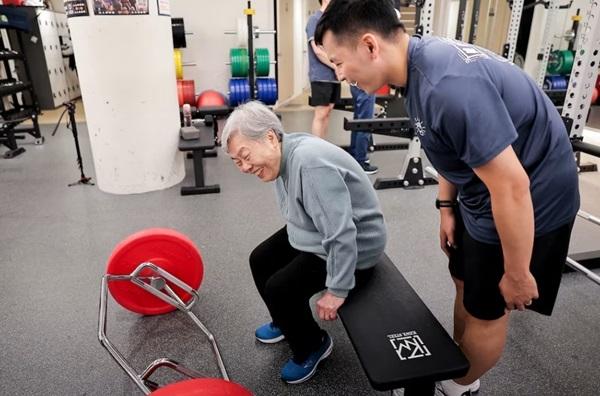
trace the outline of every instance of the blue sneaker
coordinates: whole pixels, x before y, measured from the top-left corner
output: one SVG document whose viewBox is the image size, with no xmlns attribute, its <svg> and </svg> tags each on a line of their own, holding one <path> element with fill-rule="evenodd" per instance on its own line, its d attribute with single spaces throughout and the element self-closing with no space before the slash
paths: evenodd
<svg viewBox="0 0 600 396">
<path fill-rule="evenodd" d="M 282 332 L 278 327 L 274 326 L 272 322 L 265 324 L 256 329 L 255 334 L 256 338 L 262 343 L 271 344 L 276 343 L 284 339 L 285 337 Z"/>
<path fill-rule="evenodd" d="M 301 383 L 311 378 L 315 373 L 319 363 L 330 355 L 332 350 L 333 344 L 332 338 L 326 332 L 321 345 L 317 351 L 311 353 L 305 361 L 301 363 L 297 363 L 291 357 L 281 370 L 281 378 L 286 382 L 290 384 L 296 384 Z"/>
</svg>

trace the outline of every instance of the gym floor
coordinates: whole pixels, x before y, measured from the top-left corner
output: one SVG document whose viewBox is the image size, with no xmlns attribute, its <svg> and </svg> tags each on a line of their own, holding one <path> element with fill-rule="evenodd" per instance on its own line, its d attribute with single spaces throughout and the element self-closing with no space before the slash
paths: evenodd
<svg viewBox="0 0 600 396">
<path fill-rule="evenodd" d="M 379 395 L 371 389 L 339 320 L 322 324 L 334 338 L 334 350 L 330 358 L 323 362 L 314 378 L 301 385 L 285 385 L 279 378 L 279 369 L 289 356 L 287 344 L 263 345 L 254 340 L 254 328 L 270 319 L 252 282 L 247 262 L 251 249 L 283 225 L 276 204 L 272 186 L 239 172 L 224 154 L 205 160 L 206 182 L 221 184 L 221 194 L 181 197 L 178 186 L 147 194 L 119 196 L 102 193 L 97 187 L 85 186 L 66 187 L 79 177 L 71 132 L 62 127 L 54 138 L 49 135 L 54 125 L 44 125 L 45 145 L 25 145 L 27 151 L 16 159 L 0 160 L 0 272 L 0 352 L 0 395 L 119 395 L 142 394 L 97 340 L 100 281 L 113 246 L 130 234 L 149 227 L 169 227 L 188 235 L 200 248 L 206 269 L 195 313 L 216 336 L 230 377 L 259 395 Z M 513 313 L 504 359 L 481 380 L 481 395 L 599 395 L 600 383 L 598 375 L 600 335 L 598 328 L 600 288 L 580 273 L 566 273 L 552 318 L 530 313 Z M 445 257 L 438 247 L 438 215 L 433 206 L 437 187 L 414 190 L 397 189 L 378 191 L 389 230 L 387 253 L 448 332 L 452 329 L 453 286 L 447 272 Z M 111 298 L 108 316 L 108 336 L 140 372 L 155 358 L 170 357 L 209 376 L 219 376 L 209 342 L 182 312 L 155 317 L 141 317 L 120 307 Z M 573 234 L 570 253 L 599 250 L 600 228 L 578 219 Z M 600 175 L 596 173 L 581 174 L 582 209 L 600 216 Z M 380 167 L 379 177 L 396 176 L 406 151 L 373 152 L 372 163 Z M 304 111 L 282 111 L 286 131 L 305 131 L 310 124 L 312 113 Z M 330 124 L 330 139 L 340 145 L 349 141 L 348 133 L 341 130 L 342 118 L 350 114 L 335 111 Z M 79 125 L 86 175 L 94 176 L 85 123 Z M 152 378 L 163 384 L 178 378 L 168 370 L 159 371 Z M 187 160 L 185 186 L 193 183 L 191 160 Z M 377 136 L 375 142 L 388 142 L 394 139 Z"/>
</svg>

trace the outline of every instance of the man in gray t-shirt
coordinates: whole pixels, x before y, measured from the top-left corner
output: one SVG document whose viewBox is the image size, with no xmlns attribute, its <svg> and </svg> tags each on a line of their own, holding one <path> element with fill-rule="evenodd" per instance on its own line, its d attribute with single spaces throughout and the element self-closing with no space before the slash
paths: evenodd
<svg viewBox="0 0 600 396">
<path fill-rule="evenodd" d="M 333 0 L 321 18 L 315 31 L 315 42 L 321 44 L 336 68 L 339 77 L 355 84 L 370 94 L 386 82 L 403 88 L 408 116 L 428 158 L 440 174 L 437 207 L 440 212 L 440 246 L 449 258 L 449 270 L 456 287 L 454 310 L 454 338 L 470 362 L 470 369 L 464 377 L 439 382 L 439 389 L 445 396 L 459 396 L 479 390 L 479 378 L 494 366 L 500 358 L 507 338 L 510 311 L 526 309 L 547 315 L 551 314 L 555 303 L 568 250 L 571 230 L 579 205 L 577 170 L 569 137 L 559 113 L 544 92 L 518 67 L 488 50 L 454 40 L 437 37 L 409 37 L 389 3 L 379 0 Z"/>
<path fill-rule="evenodd" d="M 323 138 L 326 134 L 328 126 L 329 117 L 335 103 L 340 98 L 340 84 L 336 76 L 335 70 L 335 66 L 329 61 L 325 52 L 314 43 L 314 33 L 318 22 L 321 16 L 329 4 L 330 0 L 319 0 L 321 7 L 318 11 L 311 15 L 307 23 L 306 32 L 308 41 L 309 71 L 309 77 L 311 84 L 311 98 L 310 105 L 315 107 L 315 111 L 312 126 L 312 134 Z"/>
</svg>

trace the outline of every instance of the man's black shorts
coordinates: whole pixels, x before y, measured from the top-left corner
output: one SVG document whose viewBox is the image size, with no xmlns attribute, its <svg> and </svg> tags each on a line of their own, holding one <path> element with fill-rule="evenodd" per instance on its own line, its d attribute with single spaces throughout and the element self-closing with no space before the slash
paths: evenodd
<svg viewBox="0 0 600 396">
<path fill-rule="evenodd" d="M 460 214 L 456 213 L 456 221 L 455 242 L 457 247 L 450 256 L 449 267 L 451 275 L 456 278 L 464 281 L 464 297 L 463 302 L 467 311 L 475 317 L 484 320 L 492 320 L 500 318 L 505 312 L 506 305 L 499 288 L 499 284 L 504 273 L 504 265 L 502 249 L 500 244 L 491 244 L 483 243 L 472 238 L 465 229 Z M 527 308 L 545 315 L 551 315 L 556 299 L 568 250 L 571 232 L 574 223 L 574 219 L 568 223 L 544 235 L 535 237 L 530 268 L 532 274 L 537 282 L 539 297 Z"/>
<path fill-rule="evenodd" d="M 322 82 L 318 81 L 316 82 L 311 82 L 311 97 L 309 105 L 314 107 L 317 106 L 326 106 L 330 104 L 335 104 L 340 98 L 341 84 L 333 82 Z"/>
</svg>

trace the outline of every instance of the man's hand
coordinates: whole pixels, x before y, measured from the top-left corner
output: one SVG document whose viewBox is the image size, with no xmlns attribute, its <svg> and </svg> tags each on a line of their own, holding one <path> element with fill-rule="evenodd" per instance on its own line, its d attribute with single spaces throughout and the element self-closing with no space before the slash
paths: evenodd
<svg viewBox="0 0 600 396">
<path fill-rule="evenodd" d="M 338 297 L 328 292 L 326 292 L 316 303 L 318 317 L 322 320 L 333 320 L 337 319 L 337 311 L 340 306 L 345 302 L 345 298 Z"/>
<path fill-rule="evenodd" d="M 499 287 L 506 303 L 507 310 L 512 310 L 516 309 L 523 311 L 525 307 L 531 305 L 533 300 L 539 298 L 537 284 L 535 279 L 529 271 L 528 271 L 517 275 L 518 274 L 505 273 L 500 282 Z"/>
<path fill-rule="evenodd" d="M 456 221 L 455 216 L 451 208 L 440 208 L 440 244 L 441 248 L 448 257 L 450 257 L 451 248 L 452 249 L 456 247 L 456 242 L 454 238 L 455 233 Z"/>
</svg>

